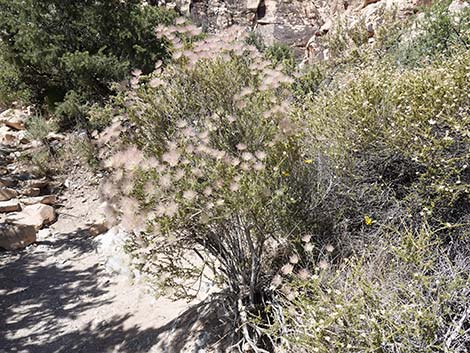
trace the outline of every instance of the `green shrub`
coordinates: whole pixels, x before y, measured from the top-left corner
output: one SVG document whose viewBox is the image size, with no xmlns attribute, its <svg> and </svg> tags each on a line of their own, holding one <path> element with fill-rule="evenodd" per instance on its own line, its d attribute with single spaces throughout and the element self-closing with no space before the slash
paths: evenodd
<svg viewBox="0 0 470 353">
<path fill-rule="evenodd" d="M 281 72 L 272 68 L 259 52 L 238 42 L 211 38 L 196 44 L 193 49 L 184 51 L 182 56 L 175 54 L 176 62 L 147 77 L 142 77 L 127 99 L 127 115 L 131 124 L 136 127 L 128 141 L 130 145 L 111 159 L 110 164 L 115 170 L 112 179 L 103 186 L 110 203 L 114 205 L 123 224 L 127 229 L 137 231 L 128 246 L 138 268 L 163 290 L 170 288 L 177 296 L 191 295 L 186 279 L 204 276 L 203 268 L 212 269 L 212 280 L 227 289 L 227 304 L 232 306 L 246 343 L 259 339 L 256 332 L 243 317 L 248 312 L 256 312 L 261 307 L 271 275 L 277 264 L 277 255 L 304 226 L 296 215 L 296 199 L 299 193 L 290 179 L 310 164 L 304 162 L 301 150 L 302 132 L 298 123 L 291 117 L 286 90 L 293 80 Z M 200 256 L 198 261 L 190 261 L 191 251 Z"/>
<path fill-rule="evenodd" d="M 336 89 L 332 87 L 312 100 L 301 112 L 308 114 L 314 138 L 323 140 L 322 151 L 336 161 L 338 170 L 342 170 L 353 178 L 362 179 L 371 185 L 383 185 L 391 187 L 398 199 L 414 198 L 417 193 L 419 207 L 443 222 L 460 222 L 449 214 L 440 214 L 443 208 L 432 213 L 435 204 L 468 202 L 469 182 L 467 168 L 469 137 L 469 92 L 468 68 L 470 64 L 470 57 L 468 52 L 446 61 L 418 70 L 395 71 L 393 67 L 376 67 L 346 75 Z"/>
<path fill-rule="evenodd" d="M 408 67 L 413 67 L 427 65 L 438 59 L 450 57 L 459 52 L 470 49 L 470 9 L 465 9 L 459 15 L 450 13 L 448 9 L 450 1 L 440 1 L 434 4 L 430 8 L 426 8 L 422 15 L 415 19 L 412 27 L 400 25 L 401 29 L 398 37 L 395 30 L 390 31 L 396 34 L 390 36 L 394 39 L 383 42 L 382 40 L 390 35 L 386 32 L 400 23 L 397 20 L 391 25 L 380 30 L 378 35 L 379 41 L 383 46 L 388 47 L 386 58 L 392 60 L 396 65 Z"/>
<path fill-rule="evenodd" d="M 258 51 L 263 52 L 266 48 L 266 44 L 265 46 L 264 40 L 261 34 L 255 31 L 250 31 L 245 41 L 246 45 L 252 45 L 258 49 Z"/>
<path fill-rule="evenodd" d="M 26 86 L 22 82 L 20 78 L 20 73 L 17 68 L 8 61 L 5 56 L 5 51 L 4 47 L 2 43 L 0 43 L 0 108 L 7 108 L 15 101 L 29 101 L 29 92 Z"/>
<path fill-rule="evenodd" d="M 40 104 L 48 104 L 52 109 L 58 104 L 57 112 L 64 119 L 63 124 L 71 123 L 67 121 L 69 112 L 73 123 L 79 116 L 81 120 L 86 109 L 78 107 L 90 102 L 99 102 L 111 92 L 110 83 L 125 79 L 131 69 L 137 68 L 149 73 L 157 60 L 167 56 L 165 41 L 155 39 L 154 29 L 159 23 L 169 24 L 175 17 L 175 13 L 159 7 L 144 6 L 140 0 L 122 1 L 98 1 L 94 0 L 76 1 L 0 0 L 0 34 L 4 47 L 1 60 L 6 60 L 18 73 L 19 82 L 27 87 L 31 92 L 32 102 Z"/>
<path fill-rule="evenodd" d="M 357 56 L 363 54 L 364 48 L 368 42 L 368 34 L 364 20 L 362 19 L 353 23 L 349 19 L 342 19 L 336 22 L 334 26 L 324 38 L 325 45 L 329 50 L 329 55 L 332 59 L 340 61 L 346 59 L 346 62 L 350 60 L 357 60 Z"/>
<path fill-rule="evenodd" d="M 37 140 L 46 143 L 48 134 L 51 133 L 57 132 L 58 128 L 58 124 L 52 119 L 47 120 L 47 119 L 40 115 L 34 115 L 29 118 L 26 122 L 26 127 L 28 134 L 28 136 L 34 140 Z"/>
<path fill-rule="evenodd" d="M 264 49 L 264 53 L 269 60 L 275 65 L 281 65 L 285 67 L 290 73 L 295 69 L 296 65 L 295 56 L 293 50 L 289 46 L 282 43 L 276 43 L 270 46 L 269 46 Z"/>
<path fill-rule="evenodd" d="M 99 161 L 97 157 L 98 153 L 95 143 L 84 133 L 76 134 L 69 136 L 67 142 L 62 145 L 56 153 L 55 161 L 59 168 L 65 171 L 72 165 L 76 165 L 78 161 L 81 167 L 84 167 L 92 171 L 98 170 L 99 165 Z"/>
<path fill-rule="evenodd" d="M 389 232 L 374 244 L 370 244 L 364 256 L 347 258 L 340 265 L 331 267 L 331 261 L 335 256 L 335 249 L 328 247 L 319 255 L 307 251 L 305 256 L 295 258 L 296 263 L 285 266 L 280 272 L 276 283 L 279 293 L 277 305 L 283 309 L 272 310 L 278 324 L 273 327 L 277 334 L 283 334 L 278 338 L 288 352 L 450 352 L 464 352 L 470 337 L 464 333 L 468 306 L 466 302 L 470 293 L 468 269 L 452 262 L 447 256 L 446 249 L 429 229 L 425 226 L 415 232 L 405 229 L 398 234 Z M 306 241 L 304 246 L 308 247 L 310 242 Z"/>
<path fill-rule="evenodd" d="M 278 65 L 282 68 L 289 73 L 294 73 L 297 64 L 295 54 L 292 48 L 285 44 L 278 42 L 271 45 L 266 45 L 262 36 L 260 33 L 254 31 L 250 31 L 245 39 L 245 43 L 248 45 L 254 46 L 258 51 L 264 54 L 266 58 L 272 62 L 274 66 Z"/>
<path fill-rule="evenodd" d="M 294 97 L 299 101 L 299 104 L 303 104 L 305 99 L 312 98 L 317 95 L 321 88 L 328 84 L 332 81 L 333 75 L 329 72 L 328 68 L 323 65 L 318 64 L 314 66 L 310 66 L 301 71 L 297 76 L 292 88 Z"/>
</svg>

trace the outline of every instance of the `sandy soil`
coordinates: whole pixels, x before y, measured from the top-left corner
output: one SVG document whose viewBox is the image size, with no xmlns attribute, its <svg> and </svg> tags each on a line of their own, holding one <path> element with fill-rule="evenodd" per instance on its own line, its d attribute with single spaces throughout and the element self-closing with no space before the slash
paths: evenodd
<svg viewBox="0 0 470 353">
<path fill-rule="evenodd" d="M 208 331 L 207 326 L 217 324 L 217 318 L 204 314 L 210 304 L 189 305 L 185 302 L 173 302 L 165 298 L 156 299 L 146 291 L 142 285 L 134 285 L 126 278 L 107 273 L 103 263 L 85 226 L 98 207 L 96 187 L 88 187 L 84 181 L 65 191 L 58 221 L 49 228 L 40 231 L 38 242 L 21 251 L 9 252 L 0 250 L 0 353 L 21 352 L 35 353 L 70 352 L 98 353 L 113 352 L 176 352 L 207 352 Z"/>
</svg>

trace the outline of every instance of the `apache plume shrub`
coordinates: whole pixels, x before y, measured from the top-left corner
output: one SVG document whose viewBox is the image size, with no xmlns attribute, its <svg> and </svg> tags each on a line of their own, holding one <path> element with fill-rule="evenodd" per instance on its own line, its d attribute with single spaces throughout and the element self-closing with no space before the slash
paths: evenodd
<svg viewBox="0 0 470 353">
<path fill-rule="evenodd" d="M 165 30 L 160 34 L 172 38 L 174 63 L 163 68 L 157 62 L 157 71 L 146 77 L 135 71 L 134 88 L 128 95 L 125 103 L 128 120 L 134 127 L 128 138 L 128 145 L 107 162 L 115 172 L 103 189 L 123 226 L 134 232 L 135 236 L 129 241 L 128 248 L 135 258 L 135 265 L 161 288 L 172 288 L 180 297 L 192 294 L 187 279 L 203 277 L 206 267 L 212 271 L 212 280 L 230 291 L 228 297 L 239 316 L 235 322 L 242 325 L 246 343 L 255 346 L 257 337 L 248 325 L 246 312 L 255 312 L 265 298 L 270 280 L 280 254 L 302 227 L 295 215 L 297 194 L 290 181 L 293 171 L 308 166 L 301 153 L 302 124 L 291 116 L 288 87 L 294 81 L 275 68 L 254 47 L 243 44 L 238 30 L 191 44 L 188 38 L 197 33 L 195 27 L 181 24 Z M 191 261 L 190 253 L 196 253 L 199 261 Z"/>
</svg>

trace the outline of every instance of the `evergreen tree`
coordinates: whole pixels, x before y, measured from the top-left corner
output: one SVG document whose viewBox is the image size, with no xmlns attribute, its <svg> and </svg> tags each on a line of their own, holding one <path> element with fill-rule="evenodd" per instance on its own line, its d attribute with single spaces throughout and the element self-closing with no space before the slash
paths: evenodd
<svg viewBox="0 0 470 353">
<path fill-rule="evenodd" d="M 25 83 L 31 92 L 33 103 L 46 104 L 69 115 L 83 116 L 81 106 L 101 100 L 111 92 L 110 83 L 124 79 L 132 68 L 138 68 L 146 72 L 150 71 L 156 60 L 167 57 L 165 43 L 156 38 L 154 30 L 158 24 L 170 24 L 177 14 L 173 12 L 159 7 L 145 5 L 139 0 L 0 0 L 0 38 L 2 42 L 4 60 L 12 64 L 18 69 L 21 81 Z"/>
</svg>

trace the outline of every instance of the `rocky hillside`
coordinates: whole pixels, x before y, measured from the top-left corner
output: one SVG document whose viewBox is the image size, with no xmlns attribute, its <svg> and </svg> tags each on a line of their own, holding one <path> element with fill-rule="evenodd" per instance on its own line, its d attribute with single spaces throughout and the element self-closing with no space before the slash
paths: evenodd
<svg viewBox="0 0 470 353">
<path fill-rule="evenodd" d="M 320 60 L 327 56 L 317 44 L 318 38 L 327 34 L 335 23 L 344 22 L 351 28 L 360 24 L 361 30 L 372 38 L 377 27 L 383 23 L 383 16 L 388 11 L 394 11 L 402 18 L 415 13 L 422 7 L 431 5 L 432 0 L 316 0 L 309 1 L 297 0 L 247 0 L 243 1 L 231 0 L 185 0 L 167 1 L 163 0 L 158 3 L 177 8 L 189 16 L 194 22 L 210 32 L 214 33 L 222 31 L 234 25 L 239 25 L 253 30 L 261 35 L 266 43 L 270 44 L 278 42 L 286 44 L 294 48 L 299 55 L 303 55 L 306 61 Z M 455 0 L 452 7 L 456 8 L 469 5 L 464 0 Z"/>
<path fill-rule="evenodd" d="M 44 151 L 44 149 L 60 148 L 70 142 L 66 136 L 52 132 L 48 133 L 44 141 L 34 139 L 26 130 L 25 122 L 32 116 L 29 109 L 24 110 L 13 108 L 0 113 L 0 247 L 9 250 L 21 249 L 35 242 L 39 231 L 48 227 L 57 220 L 58 210 L 63 208 L 65 199 L 62 195 L 67 188 L 74 189 L 77 185 L 77 175 L 71 173 L 69 178 L 65 175 L 44 174 L 38 166 L 28 162 L 27 156 L 36 155 Z M 104 223 L 88 219 L 88 228 L 89 234 L 96 235 L 106 230 Z M 87 185 L 97 178 L 85 178 Z"/>
<path fill-rule="evenodd" d="M 0 247 L 10 250 L 22 248 L 36 241 L 36 234 L 39 229 L 54 222 L 57 214 L 52 206 L 57 203 L 57 198 L 54 194 L 58 186 L 46 178 L 39 178 L 28 168 L 23 168 L 17 160 L 23 154 L 38 148 L 37 141 L 30 141 L 26 132 L 24 122 L 28 116 L 28 112 L 15 109 L 10 109 L 0 114 L 0 138 L 1 142 L 0 171 L 0 234 Z"/>
</svg>

